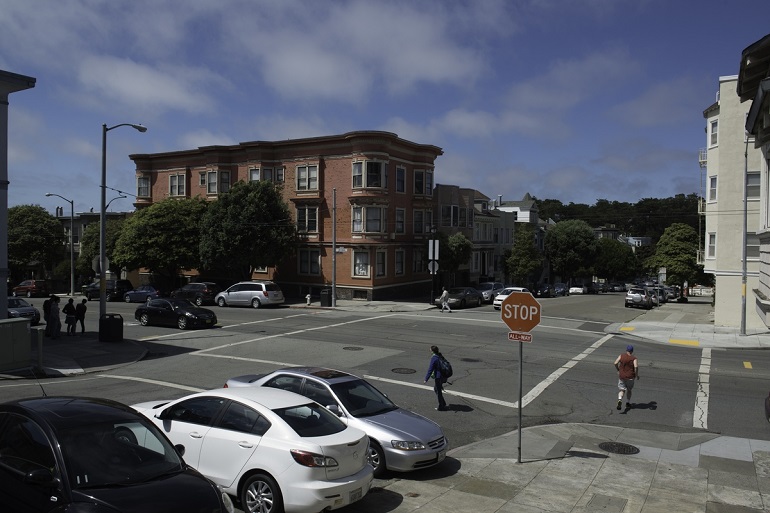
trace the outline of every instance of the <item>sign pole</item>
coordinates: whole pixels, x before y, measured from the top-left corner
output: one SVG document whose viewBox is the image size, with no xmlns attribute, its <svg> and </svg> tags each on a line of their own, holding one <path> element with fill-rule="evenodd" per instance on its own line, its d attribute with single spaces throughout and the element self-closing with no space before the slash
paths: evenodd
<svg viewBox="0 0 770 513">
<path fill-rule="evenodd" d="M 523 406 L 522 402 L 523 398 L 523 342 L 519 341 L 519 387 L 518 410 L 518 456 L 517 463 L 521 463 L 522 434 L 522 412 Z"/>
</svg>

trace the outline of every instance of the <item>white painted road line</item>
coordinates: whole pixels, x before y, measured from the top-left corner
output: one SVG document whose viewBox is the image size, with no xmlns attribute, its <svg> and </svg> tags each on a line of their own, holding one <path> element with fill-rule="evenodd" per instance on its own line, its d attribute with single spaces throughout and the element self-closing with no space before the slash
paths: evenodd
<svg viewBox="0 0 770 513">
<path fill-rule="evenodd" d="M 121 380 L 134 381 L 177 389 L 188 391 L 195 393 L 204 391 L 205 389 L 194 387 L 163 381 L 129 376 L 125 376 L 106 374 L 101 374 L 97 377 L 104 378 L 117 379 Z"/>
<path fill-rule="evenodd" d="M 695 405 L 693 419 L 693 427 L 706 430 L 708 423 L 709 381 L 710 383 L 711 352 L 711 348 L 703 348 L 702 353 L 701 364 L 699 370 Z"/>
</svg>

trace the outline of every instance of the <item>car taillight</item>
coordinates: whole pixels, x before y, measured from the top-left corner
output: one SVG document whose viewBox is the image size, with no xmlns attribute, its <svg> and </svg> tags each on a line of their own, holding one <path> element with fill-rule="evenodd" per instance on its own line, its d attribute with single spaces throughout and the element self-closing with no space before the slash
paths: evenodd
<svg viewBox="0 0 770 513">
<path fill-rule="evenodd" d="M 223 387 L 224 388 L 229 388 L 227 383 L 225 383 Z"/>
<path fill-rule="evenodd" d="M 291 449 L 290 452 L 295 461 L 300 464 L 307 467 L 333 467 L 338 466 L 337 461 L 333 458 L 304 451 Z"/>
</svg>

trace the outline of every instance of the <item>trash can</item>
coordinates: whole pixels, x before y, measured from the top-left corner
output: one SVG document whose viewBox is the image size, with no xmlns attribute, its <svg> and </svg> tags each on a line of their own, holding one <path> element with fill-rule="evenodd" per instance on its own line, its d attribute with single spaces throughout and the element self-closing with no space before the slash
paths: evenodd
<svg viewBox="0 0 770 513">
<path fill-rule="evenodd" d="M 104 342 L 119 342 L 123 341 L 123 320 L 121 314 L 111 313 L 107 313 L 100 318 L 99 325 L 99 341 Z"/>
<path fill-rule="evenodd" d="M 320 306 L 325 307 L 332 307 L 332 290 L 329 288 L 325 288 L 321 290 L 320 297 Z"/>
</svg>

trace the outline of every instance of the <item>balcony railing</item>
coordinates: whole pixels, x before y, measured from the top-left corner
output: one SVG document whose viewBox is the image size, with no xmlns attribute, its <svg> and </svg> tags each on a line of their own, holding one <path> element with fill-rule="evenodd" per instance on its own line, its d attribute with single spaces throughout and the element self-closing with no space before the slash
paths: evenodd
<svg viewBox="0 0 770 513">
<path fill-rule="evenodd" d="M 698 198 L 698 214 L 703 215 L 705 215 L 706 211 L 706 202 L 704 198 Z"/>
<path fill-rule="evenodd" d="M 707 166 L 708 158 L 708 152 L 707 148 L 701 148 L 698 155 L 699 163 L 700 167 L 703 168 Z"/>
<path fill-rule="evenodd" d="M 696 254 L 697 264 L 700 265 L 704 265 L 705 263 L 705 255 L 703 250 L 697 250 L 697 256 Z"/>
</svg>

